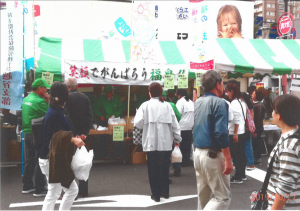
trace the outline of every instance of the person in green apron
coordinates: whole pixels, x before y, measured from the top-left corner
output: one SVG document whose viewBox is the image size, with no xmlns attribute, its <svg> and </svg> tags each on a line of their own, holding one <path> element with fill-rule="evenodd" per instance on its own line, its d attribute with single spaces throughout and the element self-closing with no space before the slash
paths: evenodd
<svg viewBox="0 0 300 211">
<path fill-rule="evenodd" d="M 177 103 L 178 99 L 179 98 L 175 95 L 176 91 L 175 89 L 170 89 L 169 88 L 168 93 L 166 101 L 169 102 L 171 102 L 175 104 Z"/>
<path fill-rule="evenodd" d="M 104 89 L 105 95 L 102 99 L 102 105 L 100 109 L 101 115 L 101 121 L 104 122 L 104 126 L 108 126 L 108 119 L 112 117 L 113 116 L 117 117 L 121 117 L 123 109 L 123 104 L 119 96 L 113 94 L 113 89 L 111 85 L 105 85 Z M 109 136 L 103 136 L 103 148 L 104 160 L 108 160 L 113 157 L 114 157 L 118 160 L 122 160 L 124 149 L 123 151 L 124 146 L 124 142 L 113 142 L 111 137 Z M 114 151 L 113 155 L 112 151 Z"/>
</svg>

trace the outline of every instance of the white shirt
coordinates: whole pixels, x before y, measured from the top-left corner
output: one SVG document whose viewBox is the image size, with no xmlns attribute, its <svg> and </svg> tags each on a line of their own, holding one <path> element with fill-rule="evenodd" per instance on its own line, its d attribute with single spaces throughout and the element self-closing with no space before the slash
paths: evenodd
<svg viewBox="0 0 300 211">
<path fill-rule="evenodd" d="M 243 106 L 243 109 L 245 117 L 246 119 L 246 104 L 244 101 L 235 99 L 231 102 L 231 107 L 233 114 L 233 120 L 229 123 L 228 128 L 229 126 L 229 133 L 230 135 L 234 135 L 234 130 L 235 124 L 238 124 L 239 126 L 237 134 L 244 134 L 245 132 L 245 120 L 242 112 L 242 108 Z M 242 104 L 242 107 L 241 106 Z"/>
<path fill-rule="evenodd" d="M 231 122 L 233 119 L 233 113 L 230 102 L 229 102 L 226 100 L 222 98 L 228 105 L 228 122 Z"/>
<path fill-rule="evenodd" d="M 139 108 L 135 116 L 134 121 L 134 126 L 140 129 L 143 129 L 142 139 L 143 151 L 167 151 L 172 150 L 173 140 L 176 144 L 181 142 L 181 134 L 180 127 L 177 120 L 174 112 L 171 106 L 168 102 L 160 102 L 158 97 L 153 97 L 148 101 L 144 102 Z"/>
<path fill-rule="evenodd" d="M 188 101 L 187 102 L 184 96 L 182 98 L 177 101 L 176 106 L 178 110 L 181 115 L 181 120 L 179 121 L 180 129 L 183 131 L 188 130 L 192 130 L 192 129 L 194 125 L 194 105 L 193 101 L 190 100 Z"/>
</svg>

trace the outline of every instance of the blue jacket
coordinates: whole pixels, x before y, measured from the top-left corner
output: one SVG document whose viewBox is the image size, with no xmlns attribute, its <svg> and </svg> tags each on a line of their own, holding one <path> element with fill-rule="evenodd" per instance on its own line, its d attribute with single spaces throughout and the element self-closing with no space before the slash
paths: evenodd
<svg viewBox="0 0 300 211">
<path fill-rule="evenodd" d="M 40 151 L 40 158 L 43 159 L 48 159 L 47 157 L 49 153 L 49 148 L 50 142 L 54 134 L 60 130 L 67 131 L 71 131 L 70 126 L 67 120 L 64 116 L 63 112 L 63 108 L 49 107 L 45 117 L 44 126 L 44 138 L 41 150 Z"/>
<path fill-rule="evenodd" d="M 195 117 L 195 122 L 193 131 L 194 143 L 195 148 L 210 148 L 223 149 L 229 147 L 228 124 L 228 106 L 226 102 L 212 93 L 206 92 L 204 96 L 198 99 L 195 103 L 195 109 L 194 113 Z"/>
</svg>

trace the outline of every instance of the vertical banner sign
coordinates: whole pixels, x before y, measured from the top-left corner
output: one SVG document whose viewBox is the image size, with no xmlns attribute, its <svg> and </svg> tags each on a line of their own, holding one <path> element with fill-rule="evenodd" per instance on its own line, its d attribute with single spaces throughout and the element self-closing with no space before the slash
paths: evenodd
<svg viewBox="0 0 300 211">
<path fill-rule="evenodd" d="M 188 75 L 182 74 L 178 74 L 178 89 L 187 89 L 188 87 Z"/>
<path fill-rule="evenodd" d="M 19 7 L 16 7 L 16 1 L 13 7 L 7 7 L 7 10 L 2 10 L 1 13 L 1 67 L 0 74 L 1 72 L 0 83 L 0 108 L 15 110 L 20 110 L 22 101 L 22 84 L 23 52 L 23 17 L 22 12 L 23 8 Z"/>
<path fill-rule="evenodd" d="M 47 72 L 43 72 L 42 75 L 42 77 L 41 78 L 45 80 L 47 83 L 47 84 L 51 86 L 53 83 L 54 74 L 52 73 Z"/>
<path fill-rule="evenodd" d="M 124 126 L 113 126 L 113 141 L 123 141 L 124 139 Z"/>
<path fill-rule="evenodd" d="M 174 89 L 174 75 L 165 75 L 164 78 L 164 88 L 167 89 Z"/>
<path fill-rule="evenodd" d="M 196 86 L 199 87 L 201 86 L 201 76 L 204 74 L 202 73 L 196 73 Z"/>
</svg>

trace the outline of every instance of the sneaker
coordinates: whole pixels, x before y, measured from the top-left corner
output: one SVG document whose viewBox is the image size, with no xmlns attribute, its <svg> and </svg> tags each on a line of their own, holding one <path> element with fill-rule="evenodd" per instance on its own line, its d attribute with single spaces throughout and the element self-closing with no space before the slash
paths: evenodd
<svg viewBox="0 0 300 211">
<path fill-rule="evenodd" d="M 253 164 L 251 167 L 249 166 L 246 167 L 247 170 L 254 170 L 255 168 L 255 166 Z"/>
<path fill-rule="evenodd" d="M 233 176 L 233 177 L 230 178 L 230 183 L 236 183 L 240 184 L 244 182 L 243 181 L 242 179 L 238 179 Z"/>
<path fill-rule="evenodd" d="M 247 179 L 246 175 L 245 177 L 244 175 L 242 178 L 243 181 L 246 181 Z"/>
<path fill-rule="evenodd" d="M 34 188 L 30 188 L 28 189 L 23 189 L 22 194 L 26 194 L 34 192 L 36 190 Z"/>
<path fill-rule="evenodd" d="M 43 190 L 41 191 L 35 191 L 33 194 L 34 197 L 43 197 L 47 195 L 48 190 Z"/>
</svg>

